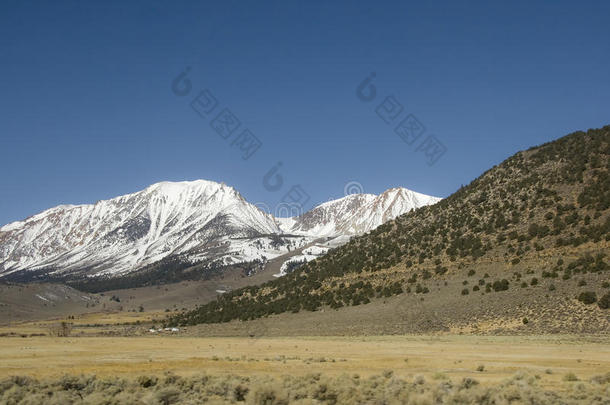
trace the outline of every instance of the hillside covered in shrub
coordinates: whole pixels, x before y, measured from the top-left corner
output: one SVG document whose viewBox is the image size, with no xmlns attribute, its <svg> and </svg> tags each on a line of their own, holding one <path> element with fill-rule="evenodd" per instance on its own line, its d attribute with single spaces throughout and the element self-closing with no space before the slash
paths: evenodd
<svg viewBox="0 0 610 405">
<path fill-rule="evenodd" d="M 347 244 L 279 279 L 260 285 L 235 290 L 194 310 L 174 316 L 166 323 L 174 325 L 227 322 L 236 319 L 247 320 L 285 312 L 313 311 L 359 305 L 400 294 L 428 294 L 433 280 L 436 284 L 460 277 L 465 278 L 457 293 L 466 296 L 500 293 L 507 290 L 536 288 L 544 278 L 547 295 L 555 290 L 568 291 L 558 299 L 573 299 L 605 311 L 609 305 L 608 282 L 586 281 L 584 275 L 595 274 L 594 280 L 608 279 L 608 249 L 610 238 L 610 126 L 599 129 L 573 133 L 552 142 L 517 153 L 437 204 L 419 209 L 399 217 L 364 235 L 354 238 Z M 505 269 L 501 274 L 479 274 L 481 265 Z M 568 288 L 557 288 L 562 283 L 571 283 Z"/>
</svg>

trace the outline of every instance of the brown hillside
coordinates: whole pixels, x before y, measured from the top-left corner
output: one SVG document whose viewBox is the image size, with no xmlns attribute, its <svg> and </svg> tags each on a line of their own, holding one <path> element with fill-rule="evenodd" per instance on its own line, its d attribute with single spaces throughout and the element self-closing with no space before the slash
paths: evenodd
<svg viewBox="0 0 610 405">
<path fill-rule="evenodd" d="M 247 320 L 285 312 L 315 311 L 323 310 L 327 313 L 352 313 L 339 308 L 378 302 L 395 295 L 410 305 L 423 300 L 428 304 L 411 315 L 415 321 L 423 319 L 430 308 L 434 308 L 435 320 L 416 327 L 408 326 L 408 330 L 465 328 L 482 323 L 496 325 L 499 320 L 507 320 L 511 329 L 528 328 L 531 319 L 539 318 L 538 327 L 543 331 L 609 331 L 608 246 L 610 239 L 610 133 L 610 126 L 605 128 L 574 133 L 549 143 L 516 154 L 436 205 L 419 209 L 388 223 L 286 276 L 260 286 L 239 289 L 197 309 L 172 318 L 171 324 L 217 323 L 236 319 Z M 385 319 L 384 324 L 392 324 L 394 318 L 389 314 Z M 587 326 L 582 325 L 582 318 L 591 321 Z M 366 313 L 365 307 L 359 307 L 358 312 Z"/>
</svg>

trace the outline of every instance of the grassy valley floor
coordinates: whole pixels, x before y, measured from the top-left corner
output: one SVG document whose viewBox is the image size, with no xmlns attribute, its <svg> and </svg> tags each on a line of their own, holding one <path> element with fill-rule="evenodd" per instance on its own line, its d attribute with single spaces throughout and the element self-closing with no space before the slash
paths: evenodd
<svg viewBox="0 0 610 405">
<path fill-rule="evenodd" d="M 163 335 L 146 337 L 58 337 L 0 338 L 0 377 L 23 375 L 38 377 L 58 377 L 64 374 L 95 374 L 99 376 L 131 376 L 141 374 L 161 374 L 168 371 L 185 376 L 201 373 L 251 375 L 304 375 L 310 373 L 322 373 L 335 376 L 345 373 L 356 373 L 368 377 L 391 369 L 397 376 L 407 378 L 420 375 L 430 378 L 439 373 L 451 378 L 475 377 L 483 383 L 500 381 L 519 371 L 541 376 L 541 383 L 546 386 L 557 386 L 569 372 L 585 380 L 610 370 L 610 336 L 577 337 L 573 336 L 475 336 L 469 335 L 332 337 L 222 338 L 200 338 Z"/>
<path fill-rule="evenodd" d="M 158 335 L 143 337 L 0 337 L 0 404 L 164 404 L 185 403 L 314 404 L 386 403 L 391 404 L 474 403 L 481 404 L 517 403 L 525 404 L 608 404 L 610 399 L 610 336 L 475 336 L 471 335 L 409 336 L 240 338 L 236 337 L 194 337 Z"/>
</svg>

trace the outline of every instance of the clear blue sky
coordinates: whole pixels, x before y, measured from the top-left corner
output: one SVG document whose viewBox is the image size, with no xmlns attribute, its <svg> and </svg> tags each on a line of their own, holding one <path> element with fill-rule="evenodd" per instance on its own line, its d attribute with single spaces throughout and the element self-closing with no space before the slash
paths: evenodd
<svg viewBox="0 0 610 405">
<path fill-rule="evenodd" d="M 83 1 L 31 2 L 4 0 L 0 3 L 0 224 L 9 223 L 61 203 L 88 203 L 135 191 L 157 181 L 203 179 L 222 181 L 235 187 L 251 202 L 277 203 L 292 184 L 300 184 L 312 198 L 307 205 L 343 196 L 345 183 L 357 180 L 367 192 L 378 193 L 397 185 L 443 198 L 518 150 L 548 141 L 575 130 L 599 127 L 610 123 L 610 3 L 606 2 L 478 2 L 347 2 L 310 1 L 238 2 Z M 209 88 L 219 100 L 219 108 L 228 107 L 264 144 L 249 160 L 242 160 L 238 152 L 189 107 L 190 100 L 203 88 Z M 375 113 L 375 106 L 392 94 L 404 107 L 404 114 L 412 113 L 447 147 L 447 152 L 431 167 L 423 154 L 401 140 Z M 280 160 L 285 186 L 275 193 L 263 188 L 262 176 Z M 356 97 L 356 86 L 373 71 L 378 98 L 367 104 Z M 189 65 L 192 94 L 180 98 L 170 90 L 173 79 Z"/>
</svg>

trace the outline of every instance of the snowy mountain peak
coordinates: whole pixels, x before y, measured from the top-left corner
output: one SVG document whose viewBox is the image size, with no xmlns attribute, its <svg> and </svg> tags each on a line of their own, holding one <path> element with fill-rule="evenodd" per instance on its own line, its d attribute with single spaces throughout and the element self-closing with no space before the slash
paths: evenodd
<svg viewBox="0 0 610 405">
<path fill-rule="evenodd" d="M 0 272 L 28 269 L 50 268 L 77 271 L 99 271 L 120 272 L 129 271 L 160 260 L 165 257 L 187 252 L 200 254 L 213 239 L 217 241 L 225 237 L 252 237 L 256 235 L 278 233 L 279 229 L 272 218 L 244 200 L 236 190 L 220 183 L 199 180 L 191 182 L 165 182 L 154 184 L 142 191 L 87 205 L 61 206 L 50 209 L 24 220 L 0 227 Z"/>
<path fill-rule="evenodd" d="M 321 204 L 299 217 L 284 220 L 280 222 L 282 230 L 286 233 L 290 233 L 321 236 L 355 235 L 367 232 L 375 228 L 383 223 L 411 210 L 438 202 L 439 198 L 429 196 L 403 188 L 392 188 L 379 195 L 369 194 L 353 194 Z"/>
<path fill-rule="evenodd" d="M 326 208 L 334 206 L 347 206 L 349 205 L 360 204 L 365 201 L 370 201 L 377 197 L 375 194 L 359 193 L 361 194 L 350 194 L 338 199 L 328 201 L 317 206 L 313 209 L 322 208 Z"/>
<path fill-rule="evenodd" d="M 420 206 L 435 203 L 438 199 L 401 188 L 390 189 L 378 196 L 371 194 L 355 194 L 321 204 L 298 218 L 275 218 L 246 201 L 237 190 L 225 184 L 204 180 L 178 182 L 162 182 L 154 184 L 141 191 L 86 205 L 62 205 L 47 210 L 21 221 L 11 223 L 0 228 L 0 276 L 22 270 L 50 269 L 61 274 L 81 275 L 122 274 L 137 270 L 171 256 L 179 256 L 193 262 L 212 260 L 227 264 L 258 259 L 263 260 L 286 253 L 292 247 L 310 242 L 322 236 L 348 236 L 370 231 L 384 222 Z M 284 242 L 278 244 L 277 236 L 284 238 Z"/>
</svg>

